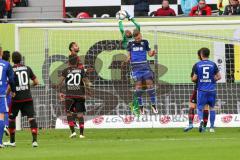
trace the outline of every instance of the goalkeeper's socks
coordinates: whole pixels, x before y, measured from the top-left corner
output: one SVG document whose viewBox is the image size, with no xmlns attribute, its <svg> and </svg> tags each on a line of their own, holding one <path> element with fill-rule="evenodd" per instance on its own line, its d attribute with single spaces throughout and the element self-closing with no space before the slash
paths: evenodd
<svg viewBox="0 0 240 160">
<path fill-rule="evenodd" d="M 203 113 L 203 123 L 204 121 L 203 127 L 206 127 L 207 125 L 209 115 L 209 111 L 208 110 L 204 110 Z"/>
<path fill-rule="evenodd" d="M 80 117 L 79 119 L 79 123 L 80 135 L 83 135 L 84 131 L 84 117 Z"/>
<path fill-rule="evenodd" d="M 4 120 L 0 120 L 0 145 L 2 145 L 2 141 L 4 133 L 5 121 Z"/>
<path fill-rule="evenodd" d="M 215 118 L 216 120 L 216 114 L 215 110 L 210 110 L 210 128 L 214 128 Z"/>
<path fill-rule="evenodd" d="M 192 125 L 193 123 L 194 117 L 194 113 L 195 109 L 193 108 L 189 108 L 189 112 L 188 116 L 189 120 L 189 125 Z"/>
<path fill-rule="evenodd" d="M 156 93 L 154 88 L 150 88 L 152 89 L 147 89 L 147 92 L 150 98 L 152 104 L 156 104 Z"/>
</svg>

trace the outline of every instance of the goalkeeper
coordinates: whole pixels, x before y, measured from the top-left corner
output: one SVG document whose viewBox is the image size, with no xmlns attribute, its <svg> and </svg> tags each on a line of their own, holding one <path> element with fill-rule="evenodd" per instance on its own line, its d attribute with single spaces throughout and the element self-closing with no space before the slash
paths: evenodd
<svg viewBox="0 0 240 160">
<path fill-rule="evenodd" d="M 122 40 L 121 47 L 125 49 L 127 49 L 127 46 L 129 41 L 133 41 L 133 36 L 131 31 L 129 30 L 125 30 L 124 32 L 124 28 L 122 20 L 119 20 L 119 28 L 122 36 Z M 135 17 L 130 16 L 130 14 L 126 11 L 125 11 L 127 15 L 126 18 L 128 18 L 129 22 L 130 21 L 135 25 L 136 29 L 140 31 L 140 26 L 136 21 L 134 18 Z"/>
</svg>

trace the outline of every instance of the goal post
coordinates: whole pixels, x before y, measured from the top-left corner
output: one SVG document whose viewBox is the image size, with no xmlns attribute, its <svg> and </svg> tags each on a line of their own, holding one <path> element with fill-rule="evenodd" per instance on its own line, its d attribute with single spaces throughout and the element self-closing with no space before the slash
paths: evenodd
<svg viewBox="0 0 240 160">
<path fill-rule="evenodd" d="M 217 85 L 217 97 L 216 108 L 217 114 L 216 127 L 235 127 L 239 125 L 237 123 L 240 119 L 240 98 L 239 94 L 240 88 L 240 35 L 239 20 L 223 20 L 221 21 L 151 22 L 140 22 L 143 38 L 149 40 L 151 49 L 155 49 L 159 52 L 156 57 L 148 59 L 155 76 L 155 86 L 157 94 L 157 106 L 160 113 L 154 116 L 150 111 L 149 107 L 150 103 L 147 94 L 144 94 L 143 102 L 147 109 L 147 115 L 138 118 L 133 116 L 128 106 L 132 99 L 134 89 L 130 74 L 129 66 L 122 66 L 121 63 L 126 57 L 126 51 L 121 46 L 121 35 L 118 28 L 118 23 L 73 23 L 69 24 L 59 23 L 29 23 L 16 24 L 15 33 L 15 48 L 21 52 L 25 58 L 25 64 L 30 66 L 40 80 L 41 84 L 37 87 L 32 89 L 37 120 L 40 128 L 67 128 L 66 119 L 63 107 L 63 103 L 58 100 L 58 92 L 50 86 L 57 82 L 59 74 L 66 65 L 68 53 L 68 46 L 70 42 L 74 41 L 78 43 L 80 47 L 79 55 L 85 66 L 94 68 L 94 71 L 89 74 L 89 78 L 93 85 L 92 88 L 93 96 L 86 98 L 86 128 L 114 128 L 167 127 L 184 127 L 187 123 L 187 112 L 189 105 L 189 98 L 195 85 L 190 80 L 190 74 L 193 64 L 198 61 L 197 50 L 203 47 L 208 47 L 211 51 L 211 55 L 210 59 L 216 62 L 223 78 Z M 18 125 L 18 129 L 23 128 L 28 126 L 26 118 L 20 118 Z M 131 30 L 135 28 L 132 24 L 126 23 L 124 27 Z"/>
</svg>

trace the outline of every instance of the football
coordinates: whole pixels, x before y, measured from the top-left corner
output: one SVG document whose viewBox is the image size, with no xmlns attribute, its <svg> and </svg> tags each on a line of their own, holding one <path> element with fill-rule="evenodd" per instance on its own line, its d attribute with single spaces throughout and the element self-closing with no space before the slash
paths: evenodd
<svg viewBox="0 0 240 160">
<path fill-rule="evenodd" d="M 124 20 L 127 16 L 127 15 L 126 11 L 122 10 L 118 11 L 116 14 L 116 18 L 119 20 Z"/>
</svg>

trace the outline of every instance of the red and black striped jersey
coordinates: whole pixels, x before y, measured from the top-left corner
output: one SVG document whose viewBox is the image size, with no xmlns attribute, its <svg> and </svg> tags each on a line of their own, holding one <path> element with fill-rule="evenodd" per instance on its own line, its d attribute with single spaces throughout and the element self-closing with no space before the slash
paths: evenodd
<svg viewBox="0 0 240 160">
<path fill-rule="evenodd" d="M 34 80 L 36 77 L 31 68 L 27 66 L 19 64 L 15 64 L 13 67 L 14 74 L 14 78 L 16 86 L 16 96 L 12 98 L 14 102 L 21 102 L 32 101 L 32 97 L 30 87 L 30 80 Z"/>
</svg>

